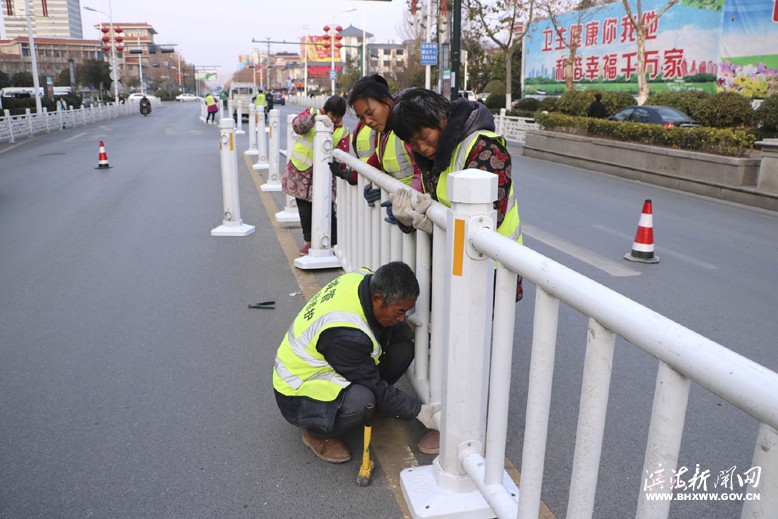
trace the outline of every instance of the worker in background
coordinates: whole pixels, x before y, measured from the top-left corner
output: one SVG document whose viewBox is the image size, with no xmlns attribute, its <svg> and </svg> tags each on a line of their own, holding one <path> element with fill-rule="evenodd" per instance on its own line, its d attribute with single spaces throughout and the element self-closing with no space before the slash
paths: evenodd
<svg viewBox="0 0 778 519">
<path fill-rule="evenodd" d="M 262 111 L 267 118 L 267 100 L 264 94 L 262 89 L 260 89 L 254 99 L 254 103 L 258 111 L 260 110 L 260 106 Z"/>
<path fill-rule="evenodd" d="M 226 89 L 222 89 L 219 94 L 219 98 L 222 103 L 223 108 L 227 108 L 228 107 L 228 103 L 229 95 L 227 90 Z"/>
<path fill-rule="evenodd" d="M 315 117 L 321 112 L 312 108 L 308 108 L 293 119 L 292 126 L 296 139 L 289 161 L 281 179 L 281 188 L 283 193 L 296 199 L 305 244 L 300 250 L 300 255 L 307 255 L 311 246 L 312 219 L 313 163 L 313 152 Z M 329 98 L 324 104 L 321 111 L 323 115 L 327 115 L 333 123 L 333 133 L 332 138 L 333 146 L 349 153 L 350 129 L 343 125 L 343 117 L 346 111 L 346 101 L 341 97 L 336 95 Z M 333 206 L 331 222 L 331 246 L 337 245 L 334 179 L 333 180 Z M 346 166 L 339 163 L 334 163 L 337 167 L 330 165 L 332 173 Z"/>
<path fill-rule="evenodd" d="M 403 392 L 393 386 L 412 362 L 414 352 L 413 335 L 405 320 L 406 313 L 413 308 L 420 291 L 417 279 L 409 266 L 401 262 L 393 262 L 382 266 L 373 273 L 366 269 L 359 269 L 336 278 L 316 294 L 298 314 L 277 351 L 273 375 L 273 385 L 277 404 L 284 418 L 302 430 L 302 441 L 320 458 L 333 464 L 350 461 L 351 453 L 339 436 L 363 425 L 366 404 L 373 403 L 377 412 L 405 420 L 418 419 L 428 428 L 435 428 L 432 415 L 438 410 L 423 403 L 414 395 Z"/>
<path fill-rule="evenodd" d="M 607 117 L 608 113 L 605 105 L 601 102 L 602 96 L 599 92 L 595 94 L 595 99 L 590 105 L 587 112 L 588 117 L 599 118 L 603 118 Z"/>
</svg>

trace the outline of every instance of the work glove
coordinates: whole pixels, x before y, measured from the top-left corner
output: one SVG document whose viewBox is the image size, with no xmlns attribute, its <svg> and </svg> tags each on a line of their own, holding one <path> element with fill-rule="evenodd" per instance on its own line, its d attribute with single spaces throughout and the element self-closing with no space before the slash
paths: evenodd
<svg viewBox="0 0 778 519">
<path fill-rule="evenodd" d="M 383 219 L 388 223 L 393 225 L 397 225 L 397 221 L 394 216 L 392 208 L 392 203 L 391 199 L 386 201 L 382 202 L 381 206 L 386 208 L 387 217 Z"/>
<path fill-rule="evenodd" d="M 336 161 L 328 162 L 329 168 L 333 176 L 346 180 L 350 185 L 356 185 L 356 179 L 354 174 L 352 170 L 347 167 L 343 167 L 343 164 Z"/>
<path fill-rule="evenodd" d="M 380 200 L 381 196 L 381 189 L 378 187 L 374 187 L 371 183 L 364 186 L 363 195 L 365 199 L 370 207 L 374 207 L 376 201 Z"/>
<path fill-rule="evenodd" d="M 412 211 L 411 200 L 413 192 L 409 189 L 403 188 L 390 195 L 390 199 L 392 203 L 392 208 L 394 219 L 407 227 L 411 227 L 413 223 L 411 212 Z"/>
<path fill-rule="evenodd" d="M 436 430 L 438 429 L 433 420 L 433 415 L 437 413 L 440 409 L 439 405 L 434 406 L 426 404 L 422 404 L 421 409 L 419 413 L 416 417 L 427 429 L 432 429 Z"/>
<path fill-rule="evenodd" d="M 427 210 L 430 206 L 432 201 L 429 194 L 425 193 L 414 196 L 411 201 L 412 208 L 409 214 L 410 214 L 413 227 L 424 232 L 431 234 L 433 230 L 433 224 L 425 214 Z"/>
</svg>

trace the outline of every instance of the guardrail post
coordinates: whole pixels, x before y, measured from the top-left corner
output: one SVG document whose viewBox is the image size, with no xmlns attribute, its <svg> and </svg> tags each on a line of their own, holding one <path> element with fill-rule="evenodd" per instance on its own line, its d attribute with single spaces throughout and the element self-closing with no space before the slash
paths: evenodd
<svg viewBox="0 0 778 519">
<path fill-rule="evenodd" d="M 60 109 L 58 105 L 57 109 L 58 119 L 59 117 L 60 128 L 63 129 L 65 128 L 65 123 L 63 120 L 63 111 L 65 110 Z M 68 108 L 64 109 L 67 110 L 67 109 Z"/>
<path fill-rule="evenodd" d="M 778 432 L 767 424 L 760 423 L 751 467 L 749 468 L 751 477 L 756 477 L 756 471 L 759 471 L 757 485 L 751 484 L 742 486 L 738 491 L 742 492 L 759 493 L 759 500 L 746 499 L 742 510 L 741 519 L 770 519 L 778 508 Z M 743 470 L 741 474 L 747 471 Z"/>
<path fill-rule="evenodd" d="M 237 113 L 236 111 L 237 119 L 237 129 L 234 133 L 237 135 L 241 135 L 246 133 L 245 132 L 242 128 L 242 103 L 238 101 L 237 106 Z"/>
<path fill-rule="evenodd" d="M 205 123 L 207 116 L 207 108 L 204 101 L 200 104 L 200 120 Z M 232 113 L 230 109 L 230 116 L 231 114 Z"/>
<path fill-rule="evenodd" d="M 249 156 L 254 156 L 258 155 L 257 147 L 256 142 L 256 106 L 252 103 L 249 108 L 249 149 L 244 152 L 244 155 Z"/>
<path fill-rule="evenodd" d="M 265 153 L 269 165 L 268 182 L 260 187 L 261 191 L 281 191 L 280 172 L 279 158 L 280 150 L 279 142 L 280 110 L 274 109 L 269 111 L 269 122 L 268 145 L 269 151 Z M 260 142 L 261 144 L 265 144 L 264 131 L 264 127 Z M 263 152 L 262 146 L 259 146 L 260 160 Z"/>
<path fill-rule="evenodd" d="M 252 168 L 257 171 L 270 169 L 267 150 L 267 140 L 265 126 L 264 111 L 266 107 L 262 107 L 262 110 L 257 109 L 256 135 L 258 155 L 257 161 Z M 277 176 L 274 180 L 269 175 L 268 182 L 260 187 L 264 191 L 280 191 L 280 180 Z"/>
<path fill-rule="evenodd" d="M 34 130 L 32 116 L 30 108 L 26 108 L 25 111 L 28 124 L 29 131 L 29 135 L 31 138 L 34 134 Z"/>
<path fill-rule="evenodd" d="M 463 461 L 472 455 L 483 457 L 486 434 L 487 403 L 491 345 L 491 328 L 494 276 L 494 261 L 476 251 L 469 242 L 469 237 L 480 228 L 496 228 L 496 214 L 492 203 L 497 197 L 497 176 L 480 170 L 464 170 L 449 175 L 448 196 L 452 203 L 447 222 L 446 263 L 449 269 L 442 311 L 435 319 L 435 333 L 445 333 L 447 347 L 444 363 L 444 382 L 441 413 L 436 417 L 441 430 L 440 453 L 431 466 L 409 468 L 401 472 L 402 490 L 413 517 L 449 517 L 490 518 L 496 515 L 463 465 Z M 437 328 L 439 322 L 445 327 L 442 331 Z M 519 495 L 514 485 L 514 495 Z"/>
<path fill-rule="evenodd" d="M 8 126 L 8 129 L 10 137 L 9 143 L 13 143 L 15 142 L 15 138 L 13 128 L 13 122 L 12 117 L 9 110 L 5 108 L 4 112 L 4 116 Z"/>
<path fill-rule="evenodd" d="M 42 111 L 43 111 L 42 115 L 44 120 L 45 128 L 45 133 L 49 133 L 50 132 L 49 127 L 49 115 L 48 110 L 46 107 L 42 107 Z"/>
<path fill-rule="evenodd" d="M 311 247 L 307 255 L 294 260 L 294 265 L 301 269 L 316 269 L 341 267 L 341 265 L 332 248 L 331 238 L 332 198 L 332 176 L 329 169 L 328 164 L 332 156 L 333 145 L 332 138 L 333 124 L 328 116 L 317 115 L 315 119 L 314 136 L 314 144 L 312 202 L 312 218 Z"/>
<path fill-rule="evenodd" d="M 230 118 L 226 118 L 219 121 L 220 135 L 220 148 L 223 192 L 224 212 L 223 224 L 211 230 L 211 236 L 246 236 L 251 234 L 255 231 L 255 227 L 243 223 L 240 213 L 240 206 L 237 171 L 237 153 L 235 143 L 234 121 Z"/>
<path fill-rule="evenodd" d="M 276 213 L 275 217 L 278 222 L 284 224 L 285 227 L 301 227 L 299 213 L 295 198 L 289 195 L 285 195 L 285 206 L 283 211 Z M 287 115 L 287 123 L 286 150 L 279 150 L 279 154 L 284 155 L 288 161 L 294 147 L 295 139 L 295 134 L 293 130 L 293 121 L 296 116 L 293 114 Z"/>
</svg>

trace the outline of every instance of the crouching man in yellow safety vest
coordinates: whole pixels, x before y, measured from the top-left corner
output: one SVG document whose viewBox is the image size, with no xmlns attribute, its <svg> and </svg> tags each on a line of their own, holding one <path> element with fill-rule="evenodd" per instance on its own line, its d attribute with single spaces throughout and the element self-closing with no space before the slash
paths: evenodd
<svg viewBox="0 0 778 519">
<path fill-rule="evenodd" d="M 405 420 L 418 419 L 428 428 L 434 428 L 432 417 L 436 409 L 421 402 L 416 396 L 401 391 L 393 386 L 413 360 L 414 345 L 411 331 L 405 320 L 406 313 L 414 307 L 419 291 L 418 281 L 409 266 L 401 262 L 392 262 L 378 268 L 374 273 L 366 269 L 359 269 L 341 276 L 330 282 L 311 299 L 297 316 L 283 339 L 276 356 L 273 374 L 274 393 L 281 413 L 288 422 L 302 429 L 302 441 L 320 458 L 331 463 L 342 463 L 351 460 L 350 450 L 337 436 L 364 425 L 366 405 L 374 404 L 376 411 Z"/>
</svg>

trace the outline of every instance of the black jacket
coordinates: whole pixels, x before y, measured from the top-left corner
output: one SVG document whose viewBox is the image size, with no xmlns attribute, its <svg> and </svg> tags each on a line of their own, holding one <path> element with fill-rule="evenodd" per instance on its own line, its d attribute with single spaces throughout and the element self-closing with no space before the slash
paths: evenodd
<svg viewBox="0 0 778 519">
<path fill-rule="evenodd" d="M 401 391 L 380 377 L 379 369 L 371 356 L 372 342 L 366 334 L 357 329 L 344 327 L 328 329 L 320 335 L 317 345 L 317 349 L 333 369 L 353 384 L 358 384 L 370 389 L 376 397 L 376 409 L 386 415 L 408 420 L 415 418 L 421 410 L 421 401 L 414 395 Z M 405 339 L 403 331 L 408 329 L 406 325 L 384 328 L 374 319 L 368 286 L 371 275 L 366 275 L 360 283 L 358 290 L 360 302 L 373 332 L 384 350 L 393 343 Z M 297 416 L 301 397 L 289 397 L 276 392 L 276 399 L 282 413 L 287 419 Z M 322 413 L 326 412 L 326 407 L 322 405 Z"/>
</svg>

